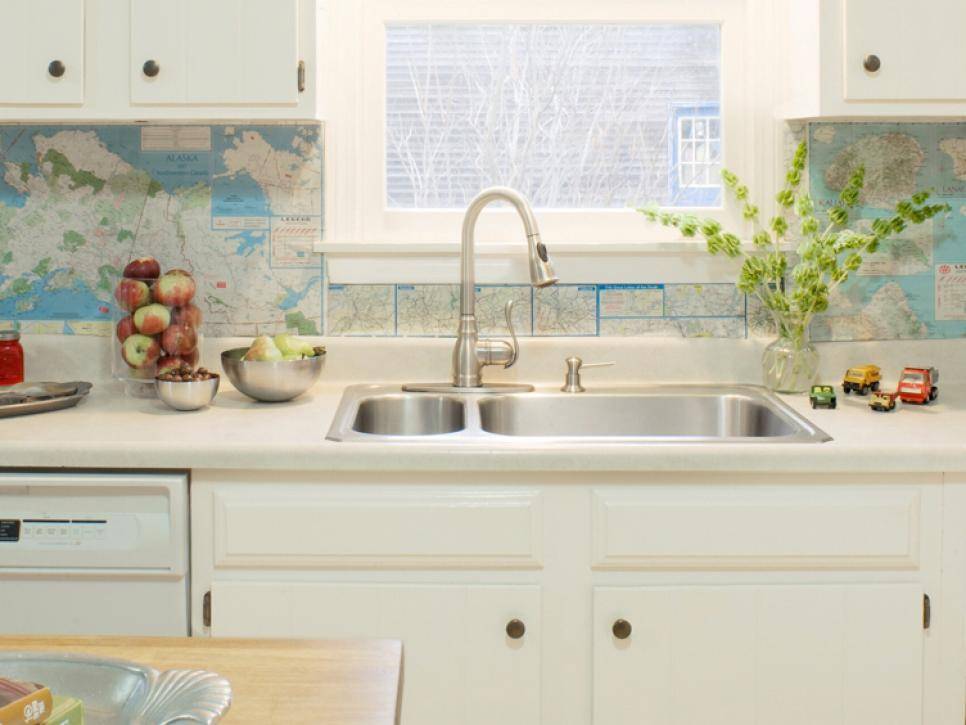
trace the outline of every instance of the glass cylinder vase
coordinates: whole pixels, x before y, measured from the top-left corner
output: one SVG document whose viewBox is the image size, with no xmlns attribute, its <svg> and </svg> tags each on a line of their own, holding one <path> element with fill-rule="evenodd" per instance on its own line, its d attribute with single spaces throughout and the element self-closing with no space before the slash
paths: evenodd
<svg viewBox="0 0 966 725">
<path fill-rule="evenodd" d="M 820 358 L 819 353 L 810 340 L 807 328 L 801 332 L 782 334 L 766 347 L 762 357 L 763 385 L 773 391 L 783 393 L 798 393 L 807 392 L 817 379 Z"/>
</svg>

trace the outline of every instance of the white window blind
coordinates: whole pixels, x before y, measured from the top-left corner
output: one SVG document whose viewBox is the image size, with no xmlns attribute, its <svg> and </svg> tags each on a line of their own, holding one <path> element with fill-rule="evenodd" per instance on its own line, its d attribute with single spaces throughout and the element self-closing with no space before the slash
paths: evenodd
<svg viewBox="0 0 966 725">
<path fill-rule="evenodd" d="M 721 28 L 719 23 L 633 23 L 629 24 L 571 23 L 391 23 L 386 25 L 385 173 L 387 206 L 391 209 L 457 209 L 485 186 L 499 184 L 521 189 L 537 207 L 556 209 L 615 209 L 654 200 L 666 206 L 719 205 L 720 119 L 715 115 L 713 144 L 706 108 L 721 106 Z M 688 126 L 688 170 L 681 170 L 684 119 L 694 125 L 700 120 L 705 137 L 698 142 L 695 125 Z M 688 194 L 690 185 L 712 188 L 712 193 Z"/>
</svg>

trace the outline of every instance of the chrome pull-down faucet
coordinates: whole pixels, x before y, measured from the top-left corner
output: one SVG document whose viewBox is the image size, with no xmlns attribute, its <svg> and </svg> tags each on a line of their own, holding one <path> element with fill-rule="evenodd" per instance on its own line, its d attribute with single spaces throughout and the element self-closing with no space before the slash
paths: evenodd
<svg viewBox="0 0 966 725">
<path fill-rule="evenodd" d="M 519 356 L 519 346 L 512 322 L 512 301 L 507 303 L 505 312 L 512 343 L 497 339 L 480 339 L 475 309 L 475 227 L 481 212 L 490 204 L 497 201 L 506 201 L 512 205 L 522 221 L 527 238 L 530 279 L 534 287 L 544 287 L 555 284 L 558 280 L 554 272 L 545 246 L 542 242 L 536 220 L 528 201 L 518 191 L 503 187 L 492 187 L 481 192 L 469 204 L 463 220 L 461 250 L 460 316 L 453 356 L 452 382 L 448 384 L 408 385 L 404 388 L 413 391 L 437 391 L 446 389 L 466 392 L 531 389 L 531 386 L 507 385 L 485 386 L 482 381 L 482 367 L 489 365 L 513 366 Z"/>
</svg>

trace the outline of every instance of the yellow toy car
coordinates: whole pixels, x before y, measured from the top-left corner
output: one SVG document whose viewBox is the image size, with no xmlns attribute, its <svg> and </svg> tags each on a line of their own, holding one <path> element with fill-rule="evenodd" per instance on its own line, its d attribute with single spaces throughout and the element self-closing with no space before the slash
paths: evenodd
<svg viewBox="0 0 966 725">
<path fill-rule="evenodd" d="M 860 395 L 866 395 L 870 389 L 878 392 L 881 379 L 881 372 L 879 367 L 875 365 L 863 365 L 865 366 L 854 367 L 847 370 L 844 376 L 842 385 L 844 393 L 848 394 L 853 391 Z"/>
<path fill-rule="evenodd" d="M 896 403 L 897 393 L 893 392 L 874 391 L 869 401 L 869 405 L 872 410 L 880 412 L 888 412 L 896 409 Z"/>
</svg>

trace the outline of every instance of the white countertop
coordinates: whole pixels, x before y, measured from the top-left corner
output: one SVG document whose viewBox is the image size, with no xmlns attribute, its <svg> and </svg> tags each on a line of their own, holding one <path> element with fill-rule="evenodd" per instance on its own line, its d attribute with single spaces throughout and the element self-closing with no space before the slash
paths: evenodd
<svg viewBox="0 0 966 725">
<path fill-rule="evenodd" d="M 510 470 L 871 472 L 878 471 L 966 471 L 966 386 L 957 381 L 950 360 L 943 361 L 939 400 L 927 406 L 901 405 L 892 413 L 875 413 L 868 408 L 867 398 L 839 394 L 837 410 L 811 410 L 806 396 L 782 396 L 790 405 L 834 438 L 831 442 L 791 444 L 594 444 L 520 445 L 468 445 L 336 442 L 324 440 L 346 383 L 380 381 L 375 372 L 405 344 L 425 348 L 413 354 L 417 362 L 445 368 L 450 342 L 375 343 L 368 340 L 351 353 L 362 355 L 347 365 L 331 360 L 320 384 L 302 397 L 285 404 L 258 404 L 234 390 L 225 378 L 212 407 L 186 414 L 171 410 L 158 400 L 139 400 L 125 396 L 118 383 L 98 382 L 88 398 L 75 408 L 47 414 L 0 419 L 0 467 L 58 468 L 239 469 L 330 471 Z M 669 371 L 677 369 L 667 355 L 685 354 L 688 381 L 708 380 L 720 367 L 722 344 L 689 341 L 652 355 Z M 620 371 L 633 367 L 621 359 L 631 355 L 637 371 L 653 362 L 628 345 L 596 349 L 578 341 L 572 345 L 587 361 L 618 358 L 618 370 L 588 371 L 584 381 L 590 391 L 599 384 L 610 388 L 622 382 Z M 554 365 L 560 361 L 558 347 L 531 343 L 532 364 L 549 357 Z M 743 342 L 735 354 L 752 361 L 737 371 L 736 379 L 753 380 L 754 359 Z M 934 348 L 912 349 L 915 362 L 942 360 Z M 696 352 L 708 355 L 707 368 L 694 363 Z M 963 345 L 944 343 L 946 357 Z M 330 356 L 342 345 L 352 345 L 331 341 Z M 886 375 L 885 388 L 894 385 L 894 376 Z M 828 361 L 836 369 L 843 364 L 837 359 Z"/>
<path fill-rule="evenodd" d="M 127 398 L 117 386 L 102 383 L 77 408 L 46 414 L 0 420 L 0 460 L 5 467 L 38 467 L 319 470 L 582 470 L 649 471 L 966 471 L 966 386 L 942 386 L 939 400 L 927 406 L 901 405 L 893 413 L 875 413 L 867 407 L 867 398 L 840 395 L 837 410 L 811 410 L 806 396 L 781 396 L 834 439 L 830 442 L 793 444 L 647 444 L 506 446 L 336 442 L 324 440 L 341 395 L 341 388 L 319 387 L 289 404 L 257 404 L 225 384 L 211 407 L 192 413 L 177 413 L 158 401 Z"/>
</svg>

